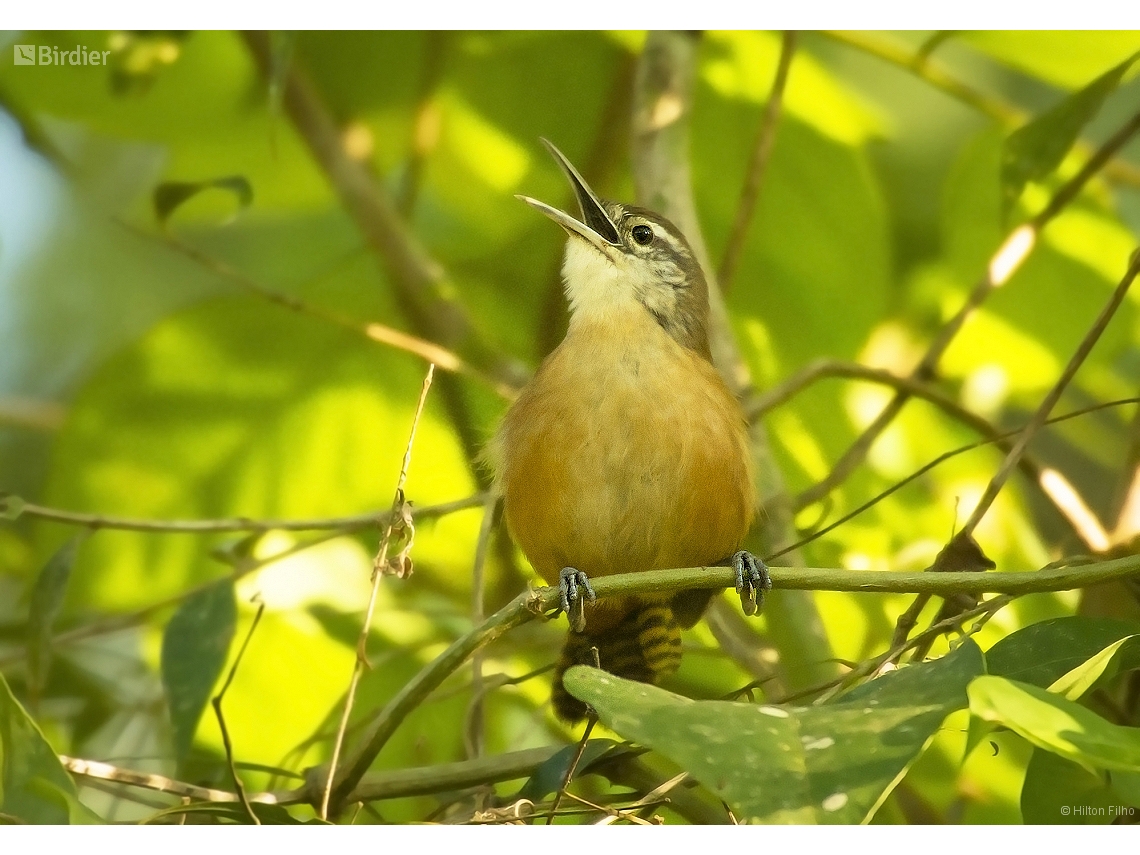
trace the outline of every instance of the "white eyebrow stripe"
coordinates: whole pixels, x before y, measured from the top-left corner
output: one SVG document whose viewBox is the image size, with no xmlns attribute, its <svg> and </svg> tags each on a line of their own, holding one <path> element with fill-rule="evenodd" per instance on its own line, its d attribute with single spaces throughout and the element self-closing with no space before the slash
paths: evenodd
<svg viewBox="0 0 1140 855">
<path fill-rule="evenodd" d="M 675 252 L 681 252 L 681 246 L 678 240 L 665 229 L 652 223 L 645 223 L 651 227 L 655 235 L 665 240 Z"/>
</svg>

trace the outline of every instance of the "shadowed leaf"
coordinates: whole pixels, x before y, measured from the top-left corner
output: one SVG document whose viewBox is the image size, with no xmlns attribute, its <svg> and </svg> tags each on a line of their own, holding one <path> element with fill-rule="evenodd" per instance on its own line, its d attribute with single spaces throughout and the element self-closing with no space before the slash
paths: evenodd
<svg viewBox="0 0 1140 855">
<path fill-rule="evenodd" d="M 0 674 L 0 813 L 34 824 L 90 823 L 95 818 L 78 802 L 74 783 L 39 729 L 12 694 L 4 678 Z"/>
<path fill-rule="evenodd" d="M 966 685 L 985 669 L 980 649 L 969 639 L 945 657 L 882 676 L 830 704 L 807 707 L 777 707 L 718 701 L 692 701 L 652 686 L 625 680 L 595 669 L 577 666 L 566 672 L 565 686 L 578 698 L 592 705 L 609 728 L 672 759 L 730 805 L 742 822 L 851 824 L 868 820 L 949 713 L 966 705 Z"/>
<path fill-rule="evenodd" d="M 555 754 L 539 766 L 519 791 L 516 798 L 524 798 L 536 802 L 557 791 L 565 778 L 567 771 L 577 752 L 577 744 L 571 744 Z M 610 739 L 594 739 L 587 742 L 577 768 L 577 777 L 587 772 L 590 764 L 620 744 Z"/>
<path fill-rule="evenodd" d="M 1137 53 L 1099 77 L 1083 89 L 1069 96 L 1010 135 L 1003 146 L 1001 179 L 1004 211 L 1008 213 L 1029 181 L 1039 180 L 1055 170 L 1076 140 L 1082 129 L 1096 114 L 1107 96 L 1115 90 L 1125 72 L 1140 55 Z"/>
<path fill-rule="evenodd" d="M 51 655 L 51 634 L 54 623 L 62 607 L 78 547 L 87 538 L 87 532 L 81 532 L 70 539 L 48 560 L 36 578 L 30 597 L 27 642 L 29 695 L 37 699 L 46 681 Z"/>
<path fill-rule="evenodd" d="M 1024 628 L 998 641 L 986 653 L 987 670 L 991 674 L 1006 677 L 1045 688 L 1113 643 L 1140 631 L 1140 625 L 1133 622 L 1081 616 L 1070 616 L 1040 622 Z"/>
<path fill-rule="evenodd" d="M 1028 764 L 1020 800 L 1023 821 L 1028 824 L 1050 824 L 1083 825 L 1110 823 L 1114 817 L 1108 812 L 1110 808 L 1120 805 L 1120 796 L 1113 792 L 1103 773 L 1093 774 L 1076 763 L 1045 750 L 1035 749 Z M 1085 809 L 1073 811 L 1074 806 Z"/>
<path fill-rule="evenodd" d="M 229 191 L 237 200 L 238 208 L 234 215 L 249 206 L 253 199 L 253 190 L 248 180 L 242 176 L 229 176 L 221 178 L 197 182 L 163 182 L 154 189 L 153 202 L 156 217 L 161 225 L 165 225 L 174 211 L 187 201 L 205 191 L 216 189 Z"/>
<path fill-rule="evenodd" d="M 184 758 L 191 745 L 203 710 L 226 661 L 236 624 L 236 609 L 233 582 L 224 580 L 209 587 L 186 600 L 170 620 L 164 633 L 161 657 L 162 679 L 170 710 L 176 754 L 179 759 Z"/>
</svg>

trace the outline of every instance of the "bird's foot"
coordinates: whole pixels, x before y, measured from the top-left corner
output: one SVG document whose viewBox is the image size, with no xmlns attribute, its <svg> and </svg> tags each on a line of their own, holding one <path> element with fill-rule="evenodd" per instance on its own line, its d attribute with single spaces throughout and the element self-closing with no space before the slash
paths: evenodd
<svg viewBox="0 0 1140 855">
<path fill-rule="evenodd" d="M 742 607 L 746 615 L 754 615 L 762 609 L 765 592 L 772 589 L 772 583 L 767 567 L 762 560 L 745 550 L 740 550 L 732 556 L 731 562 L 736 574 L 736 589 L 740 597 Z"/>
<path fill-rule="evenodd" d="M 585 628 L 584 604 L 587 597 L 591 602 L 596 599 L 595 593 L 585 573 L 572 567 L 565 567 L 560 571 L 559 582 L 559 588 L 561 605 L 568 618 L 573 631 L 581 633 Z"/>
</svg>

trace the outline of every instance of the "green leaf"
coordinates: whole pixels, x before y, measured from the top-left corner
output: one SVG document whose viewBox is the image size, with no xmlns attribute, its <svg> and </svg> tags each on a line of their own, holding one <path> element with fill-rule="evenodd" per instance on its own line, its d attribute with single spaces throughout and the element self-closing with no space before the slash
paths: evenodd
<svg viewBox="0 0 1140 855">
<path fill-rule="evenodd" d="M 553 755 L 540 765 L 522 787 L 516 797 L 520 799 L 524 798 L 536 802 L 557 791 L 565 780 L 568 769 L 577 753 L 578 743 L 566 747 Z M 593 762 L 621 744 L 609 739 L 592 739 L 587 742 L 577 767 L 576 777 L 586 773 Z"/>
<path fill-rule="evenodd" d="M 991 675 L 1001 676 L 1042 687 L 1049 687 L 1060 678 L 1115 642 L 1140 632 L 1138 623 L 1112 619 L 1070 616 L 1035 623 L 1009 635 L 997 642 L 986 653 L 987 670 Z"/>
<path fill-rule="evenodd" d="M 32 824 L 67 824 L 75 813 L 80 813 L 74 782 L 63 768 L 54 752 L 35 723 L 12 694 L 4 678 L 0 674 L 0 812 Z"/>
<path fill-rule="evenodd" d="M 985 675 L 971 682 L 968 691 L 972 716 L 992 726 L 1002 725 L 1017 733 L 1036 746 L 1071 760 L 1090 770 L 1100 768 L 1140 773 L 1140 730 L 1111 724 L 1084 707 L 1041 688 L 1000 677 Z"/>
<path fill-rule="evenodd" d="M 1093 774 L 1076 763 L 1045 750 L 1035 749 L 1028 764 L 1020 801 L 1023 820 L 1026 824 L 1054 824 L 1077 825 L 1106 824 L 1116 817 L 1109 812 L 1113 808 L 1120 808 L 1121 800 L 1105 779 L 1105 773 Z"/>
<path fill-rule="evenodd" d="M 757 822 L 849 824 L 868 820 L 949 713 L 966 705 L 965 690 L 971 679 L 985 670 L 982 655 L 975 643 L 968 640 L 942 659 L 886 674 L 831 704 L 807 707 L 776 707 L 718 701 L 692 701 L 648 685 L 625 680 L 595 669 L 578 666 L 568 670 L 564 680 L 570 693 L 593 706 L 607 727 L 670 758 L 731 805 L 741 821 Z"/>
<path fill-rule="evenodd" d="M 1002 155 L 1003 210 L 1008 213 L 1029 181 L 1043 178 L 1055 169 L 1075 142 L 1083 127 L 1095 116 L 1107 96 L 1115 90 L 1125 72 L 1140 55 L 1136 53 L 1089 84 L 1012 133 L 1005 142 Z"/>
<path fill-rule="evenodd" d="M 238 208 L 225 222 L 232 221 L 240 211 L 248 207 L 253 201 L 253 190 L 249 181 L 244 176 L 236 175 L 196 182 L 186 182 L 174 181 L 161 183 L 155 189 L 153 195 L 153 203 L 156 216 L 160 224 L 164 225 L 176 209 L 190 199 L 205 191 L 215 189 L 227 190 L 236 197 Z"/>
<path fill-rule="evenodd" d="M 975 30 L 956 33 L 955 39 L 969 44 L 1010 67 L 1036 78 L 1068 90 L 1080 89 L 1090 79 L 1125 59 L 1140 47 L 1140 32 L 1124 30 L 1106 31 L 1038 30 Z"/>
<path fill-rule="evenodd" d="M 51 556 L 39 573 L 32 588 L 29 607 L 27 642 L 29 695 L 37 699 L 46 682 L 51 656 L 51 631 L 63 604 L 71 572 L 79 546 L 88 536 L 88 532 L 81 532 L 70 539 Z"/>
<path fill-rule="evenodd" d="M 184 758 L 192 743 L 201 715 L 226 661 L 236 624 L 236 609 L 234 587 L 231 581 L 223 580 L 188 598 L 172 617 L 164 632 L 161 656 L 162 679 L 168 702 L 173 727 L 176 756 L 180 759 Z"/>
<path fill-rule="evenodd" d="M 1085 662 L 1070 671 L 1049 686 L 1049 691 L 1063 696 L 1067 699 L 1073 701 L 1079 700 L 1095 686 L 1109 680 L 1122 670 L 1140 667 L 1140 635 L 1130 635 L 1113 643 Z"/>
</svg>

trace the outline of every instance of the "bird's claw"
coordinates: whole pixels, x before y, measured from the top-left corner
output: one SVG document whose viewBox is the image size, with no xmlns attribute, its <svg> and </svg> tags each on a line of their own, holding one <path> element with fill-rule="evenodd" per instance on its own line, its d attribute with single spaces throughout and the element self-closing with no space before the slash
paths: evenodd
<svg viewBox="0 0 1140 855">
<path fill-rule="evenodd" d="M 772 583 L 767 567 L 762 560 L 745 550 L 741 550 L 733 555 L 731 561 L 736 573 L 736 589 L 740 597 L 742 607 L 746 615 L 754 615 L 762 609 L 765 592 L 772 589 Z"/>
<path fill-rule="evenodd" d="M 560 601 L 562 609 L 566 614 L 573 630 L 580 633 L 584 631 L 585 625 L 584 603 L 586 599 L 593 601 L 597 598 L 586 574 L 572 567 L 565 567 L 560 572 L 559 583 Z"/>
</svg>

